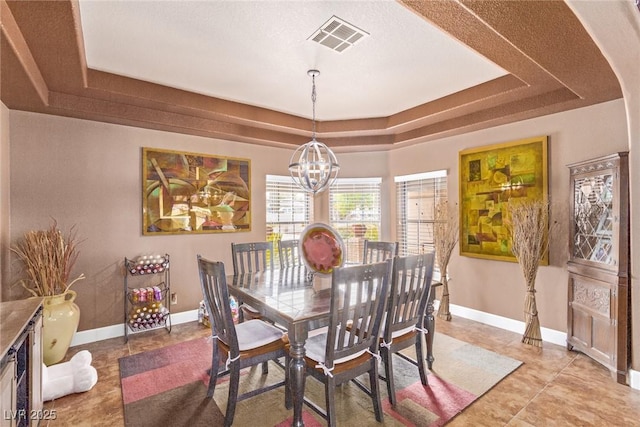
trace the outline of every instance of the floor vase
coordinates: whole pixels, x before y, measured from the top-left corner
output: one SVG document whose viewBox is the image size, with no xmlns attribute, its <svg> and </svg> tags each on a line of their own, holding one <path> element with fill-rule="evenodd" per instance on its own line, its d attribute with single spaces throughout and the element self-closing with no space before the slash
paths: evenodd
<svg viewBox="0 0 640 427">
<path fill-rule="evenodd" d="M 44 297 L 43 308 L 43 362 L 48 366 L 55 364 L 63 360 L 70 345 L 79 323 L 80 312 L 79 308 L 74 302 L 76 295 L 75 291 L 69 290 L 62 294 Z"/>
</svg>

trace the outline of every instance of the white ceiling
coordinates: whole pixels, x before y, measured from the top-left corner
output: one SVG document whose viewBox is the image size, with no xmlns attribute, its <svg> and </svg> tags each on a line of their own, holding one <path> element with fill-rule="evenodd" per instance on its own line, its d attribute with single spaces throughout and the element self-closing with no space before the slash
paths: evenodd
<svg viewBox="0 0 640 427">
<path fill-rule="evenodd" d="M 217 1 L 79 0 L 87 64 L 91 68 L 216 97 L 311 118 L 311 80 L 306 71 L 315 68 L 322 73 L 316 78 L 317 94 L 316 116 L 320 120 L 333 120 L 388 116 L 507 74 L 504 70 L 441 31 L 392 0 L 368 1 Z M 370 34 L 341 54 L 307 39 L 323 24 L 334 15 Z"/>
</svg>

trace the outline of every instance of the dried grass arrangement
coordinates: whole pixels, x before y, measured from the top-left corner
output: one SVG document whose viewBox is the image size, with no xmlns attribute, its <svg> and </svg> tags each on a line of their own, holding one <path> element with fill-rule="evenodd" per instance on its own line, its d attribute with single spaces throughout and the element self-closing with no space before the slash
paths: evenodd
<svg viewBox="0 0 640 427">
<path fill-rule="evenodd" d="M 75 283 L 85 278 L 84 273 L 70 281 L 71 272 L 79 255 L 78 246 L 79 242 L 74 225 L 65 236 L 58 228 L 55 220 L 48 230 L 36 230 L 29 231 L 11 249 L 23 263 L 27 278 L 20 281 L 21 285 L 34 296 L 42 297 L 63 294 Z"/>
<path fill-rule="evenodd" d="M 450 299 L 448 283 L 449 279 L 448 272 L 448 266 L 451 254 L 459 238 L 459 232 L 458 213 L 456 207 L 450 207 L 447 200 L 442 200 L 437 203 L 435 216 L 434 231 L 435 258 L 441 274 L 441 282 L 443 286 L 443 292 L 437 314 L 439 318 L 449 321 L 451 320 L 451 315 L 449 305 Z"/>
<path fill-rule="evenodd" d="M 522 339 L 523 343 L 541 347 L 542 340 L 535 295 L 535 284 L 537 272 L 540 262 L 548 252 L 550 231 L 549 226 L 549 203 L 542 200 L 523 199 L 519 201 L 510 200 L 509 207 L 510 220 L 509 224 L 512 240 L 512 251 L 520 264 L 526 283 L 526 292 L 524 308 L 525 320 L 525 331 Z"/>
</svg>

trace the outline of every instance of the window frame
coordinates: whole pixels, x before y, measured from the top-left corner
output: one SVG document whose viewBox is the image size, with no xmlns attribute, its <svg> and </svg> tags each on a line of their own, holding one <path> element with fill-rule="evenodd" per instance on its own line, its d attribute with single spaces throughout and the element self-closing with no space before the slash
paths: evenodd
<svg viewBox="0 0 640 427">
<path fill-rule="evenodd" d="M 313 222 L 314 201 L 312 195 L 301 188 L 288 176 L 267 174 L 265 178 L 265 209 L 266 241 L 274 241 L 275 261 L 279 263 L 278 254 L 278 240 L 286 240 L 299 239 L 304 228 Z M 282 233 L 282 226 L 286 229 L 287 233 Z M 299 214 L 303 218 L 296 218 Z"/>
<path fill-rule="evenodd" d="M 435 250 L 433 235 L 434 227 L 436 220 L 436 205 L 442 200 L 448 200 L 448 174 L 446 169 L 394 177 L 396 200 L 396 213 L 397 217 L 396 230 L 396 239 L 399 245 L 399 255 L 403 256 L 422 253 Z M 437 262 L 434 266 L 434 280 L 440 280 L 440 271 Z M 413 208 L 409 205 L 411 199 L 417 203 Z M 409 215 L 409 211 L 414 211 L 414 215 Z M 413 225 L 416 231 L 410 231 Z"/>
<path fill-rule="evenodd" d="M 381 202 L 382 196 L 382 177 L 365 177 L 363 178 L 338 178 L 329 190 L 329 224 L 338 232 L 345 244 L 345 263 L 362 263 L 364 239 L 379 240 L 382 226 Z M 349 212 L 350 218 L 340 218 L 341 212 L 345 207 L 337 207 L 337 203 L 346 204 L 348 208 L 360 204 L 371 204 L 360 208 L 356 206 Z M 364 196 L 359 202 L 358 195 L 367 195 L 371 198 L 368 202 Z M 352 201 L 338 199 L 343 197 L 347 199 L 349 194 L 354 196 Z"/>
</svg>

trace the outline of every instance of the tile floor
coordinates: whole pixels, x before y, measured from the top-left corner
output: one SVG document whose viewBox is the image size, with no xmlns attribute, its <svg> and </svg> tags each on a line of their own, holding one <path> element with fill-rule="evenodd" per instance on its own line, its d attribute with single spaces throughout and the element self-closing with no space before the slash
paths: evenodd
<svg viewBox="0 0 640 427">
<path fill-rule="evenodd" d="M 564 347 L 545 343 L 541 349 L 520 343 L 521 335 L 454 316 L 451 322 L 436 319 L 437 331 L 522 361 L 523 365 L 474 403 L 447 425 L 457 426 L 640 426 L 640 391 L 616 383 L 607 370 L 584 355 L 567 351 Z M 135 335 L 126 344 L 122 337 L 70 348 L 67 358 L 85 348 L 93 354 L 93 365 L 98 371 L 99 381 L 89 392 L 67 396 L 45 404 L 45 409 L 55 410 L 56 419 L 40 423 L 44 426 L 123 426 L 123 409 L 120 387 L 118 358 L 193 338 L 208 336 L 209 330 L 194 322 L 174 326 L 170 335 L 163 329 Z M 447 363 L 443 360 L 436 360 L 433 367 L 436 372 L 438 363 Z"/>
</svg>

